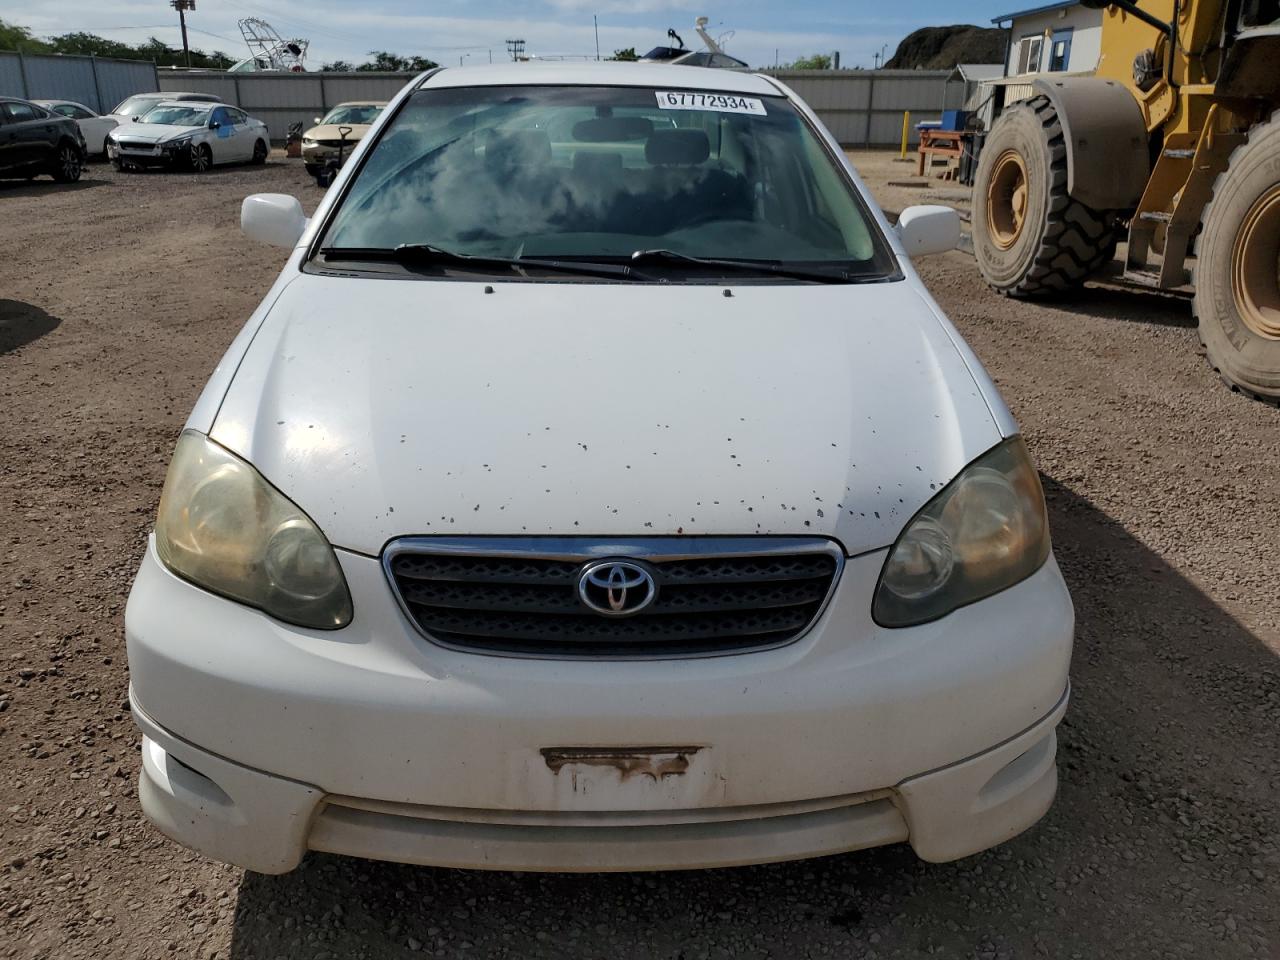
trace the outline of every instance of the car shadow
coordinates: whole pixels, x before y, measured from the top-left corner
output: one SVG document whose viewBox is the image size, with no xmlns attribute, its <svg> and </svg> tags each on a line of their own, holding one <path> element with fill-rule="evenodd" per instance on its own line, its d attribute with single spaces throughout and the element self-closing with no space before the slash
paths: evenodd
<svg viewBox="0 0 1280 960">
<path fill-rule="evenodd" d="M 1057 555 L 1072 591 L 1078 617 L 1072 704 L 1060 733 L 1060 789 L 1056 804 L 1041 824 L 997 849 L 951 864 L 924 864 L 904 845 L 797 863 L 682 873 L 584 875 L 465 872 L 310 855 L 291 875 L 244 874 L 235 911 L 231 957 L 402 956 L 413 950 L 478 957 L 768 957 L 941 955 L 956 958 L 1269 956 L 1276 930 L 1222 926 L 1223 911 L 1273 922 L 1280 895 L 1280 766 L 1275 743 L 1280 721 L 1280 659 L 1263 641 L 1100 509 L 1065 485 L 1045 478 Z"/>
<path fill-rule="evenodd" d="M 262 164 L 241 163 L 221 164 L 202 172 L 197 172 L 183 167 L 147 166 L 138 166 L 117 171 L 117 175 L 140 176 L 146 175 L 157 176 L 185 176 L 199 179 L 214 178 L 268 168 L 284 166 L 284 162 L 269 160 Z"/>
<path fill-rule="evenodd" d="M 0 180 L 0 198 L 9 197 L 34 196 L 85 190 L 106 185 L 109 181 L 88 177 L 87 172 L 76 183 L 60 183 L 43 175 L 34 181 L 20 180 Z"/>
<path fill-rule="evenodd" d="M 59 326 L 62 321 L 58 318 L 50 315 L 40 308 L 24 302 L 4 299 L 0 299 L 0 355 L 7 354 L 44 336 Z"/>
</svg>

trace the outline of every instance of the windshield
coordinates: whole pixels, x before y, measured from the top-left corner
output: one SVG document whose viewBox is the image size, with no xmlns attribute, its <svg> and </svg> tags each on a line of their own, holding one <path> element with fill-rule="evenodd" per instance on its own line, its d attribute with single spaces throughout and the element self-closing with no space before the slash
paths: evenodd
<svg viewBox="0 0 1280 960">
<path fill-rule="evenodd" d="M 895 265 L 859 197 L 810 127 L 785 98 L 622 87 L 527 86 L 439 89 L 416 92 L 383 130 L 326 231 L 321 248 L 394 248 L 403 244 L 426 244 L 459 254 L 481 257 L 621 258 L 642 251 L 664 250 L 691 257 L 765 261 L 776 264 L 836 264 L 862 276 L 893 274 Z"/>
<path fill-rule="evenodd" d="M 322 121 L 322 125 L 350 124 L 357 125 L 371 125 L 383 108 L 375 105 L 348 105 L 336 107 L 327 114 Z"/>
<path fill-rule="evenodd" d="M 139 122 L 147 124 L 156 124 L 188 127 L 193 126 L 202 126 L 206 124 L 210 114 L 211 108 L 205 104 L 198 106 L 168 106 L 156 107 L 141 117 Z"/>
<path fill-rule="evenodd" d="M 137 116 L 145 113 L 164 98 L 157 96 L 139 96 L 135 95 L 126 99 L 113 110 L 114 114 L 126 116 Z"/>
</svg>

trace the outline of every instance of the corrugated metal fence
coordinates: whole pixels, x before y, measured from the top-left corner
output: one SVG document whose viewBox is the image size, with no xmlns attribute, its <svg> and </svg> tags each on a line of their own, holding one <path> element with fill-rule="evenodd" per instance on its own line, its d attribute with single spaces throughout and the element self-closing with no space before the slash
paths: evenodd
<svg viewBox="0 0 1280 960">
<path fill-rule="evenodd" d="M 942 110 L 962 108 L 964 100 L 964 82 L 947 83 L 952 71 L 899 70 L 851 71 L 771 71 L 807 101 L 842 144 L 849 146 L 886 146 L 899 144 L 904 110 L 911 113 L 910 143 L 916 143 L 915 122 L 939 118 Z M 337 103 L 350 100 L 388 100 L 415 75 L 395 73 L 234 74 L 161 70 L 159 75 L 161 90 L 214 93 L 268 123 L 272 139 L 283 140 L 289 124 L 300 121 L 307 125 Z"/>
<path fill-rule="evenodd" d="M 285 140 L 290 123 L 301 122 L 307 127 L 338 103 L 355 100 L 389 101 L 416 74 L 367 72 L 290 74 L 286 73 L 220 73 L 196 71 L 160 71 L 160 90 L 212 93 L 242 108 L 251 115 L 267 123 L 270 137 L 277 141 Z"/>
<path fill-rule="evenodd" d="M 29 98 L 76 99 L 104 113 L 133 93 L 158 90 L 213 93 L 267 122 L 272 139 L 283 141 L 292 122 L 308 124 L 338 103 L 351 100 L 389 100 L 415 74 L 370 72 L 285 74 L 233 74 L 209 71 L 157 70 L 153 63 L 78 56 L 26 55 L 0 52 L 0 94 Z M 904 110 L 911 113 L 910 143 L 916 143 L 915 122 L 937 118 L 943 110 L 963 107 L 964 83 L 947 83 L 951 71 L 899 70 L 769 71 L 807 101 L 842 144 L 849 146 L 885 146 L 899 143 Z"/>
<path fill-rule="evenodd" d="M 109 111 L 131 94 L 159 90 L 155 63 L 147 61 L 119 60 L 87 56 L 28 54 L 0 52 L 0 95 L 13 96 L 26 99 L 64 99 L 80 102 L 101 113 Z"/>
<path fill-rule="evenodd" d="M 886 146 L 900 144 L 904 110 L 911 113 L 909 142 L 913 144 L 919 140 L 914 125 L 921 120 L 938 120 L 943 109 L 959 109 L 964 106 L 964 82 L 947 83 L 951 70 L 842 70 L 838 71 L 765 71 L 786 84 L 812 107 L 839 142 L 846 146 Z"/>
</svg>

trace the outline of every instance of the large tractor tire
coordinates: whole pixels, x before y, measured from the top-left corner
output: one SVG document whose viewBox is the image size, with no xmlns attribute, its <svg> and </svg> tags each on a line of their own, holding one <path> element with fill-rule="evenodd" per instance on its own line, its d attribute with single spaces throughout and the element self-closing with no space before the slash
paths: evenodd
<svg viewBox="0 0 1280 960">
<path fill-rule="evenodd" d="M 1252 128 L 1246 142 L 1232 152 L 1226 170 L 1216 178 L 1210 203 L 1205 207 L 1193 276 L 1195 287 L 1194 309 L 1198 320 L 1200 337 L 1212 365 L 1232 388 L 1272 403 L 1280 403 L 1280 112 Z"/>
<path fill-rule="evenodd" d="M 1038 96 L 1007 108 L 993 126 L 982 152 L 974 184 L 972 236 L 975 255 L 984 278 L 998 293 L 1018 297 L 1047 295 L 1075 288 L 1114 258 L 1117 235 L 1114 213 L 1094 210 L 1067 194 L 1067 155 L 1064 134 L 1055 108 L 1047 96 Z"/>
</svg>

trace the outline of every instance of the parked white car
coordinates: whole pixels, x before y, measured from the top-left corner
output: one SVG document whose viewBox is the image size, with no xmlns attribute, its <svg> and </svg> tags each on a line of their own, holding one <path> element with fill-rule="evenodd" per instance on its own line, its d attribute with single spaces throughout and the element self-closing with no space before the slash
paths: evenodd
<svg viewBox="0 0 1280 960">
<path fill-rule="evenodd" d="M 158 166 L 204 172 L 215 165 L 240 162 L 263 164 L 269 155 L 269 136 L 266 124 L 229 105 L 192 102 L 161 102 L 140 118 L 113 131 L 107 138 L 107 155 L 117 168 Z"/>
<path fill-rule="evenodd" d="M 221 97 L 214 94 L 195 92 L 149 92 L 132 95 L 116 106 L 111 113 L 107 115 L 122 123 L 127 123 L 144 115 L 161 102 L 193 102 L 216 103 L 222 102 Z"/>
<path fill-rule="evenodd" d="M 1038 473 L 996 387 L 919 280 L 909 258 L 950 249 L 959 239 L 959 217 L 946 207 L 909 208 L 891 228 L 815 115 L 775 78 L 729 71 L 609 63 L 481 67 L 424 73 L 384 111 L 309 221 L 296 198 L 268 193 L 243 201 L 245 233 L 293 251 L 281 275 L 220 362 L 181 433 L 126 616 L 133 714 L 143 733 L 140 791 L 144 813 L 169 837 L 221 860 L 266 873 L 291 870 L 308 850 L 463 868 L 596 871 L 706 867 L 807 857 L 905 841 L 927 861 L 953 860 L 1007 840 L 1042 817 L 1056 793 L 1055 730 L 1067 706 L 1074 611 L 1052 552 Z"/>
<path fill-rule="evenodd" d="M 117 118 L 98 114 L 82 103 L 66 100 L 37 100 L 31 101 L 52 112 L 75 121 L 87 145 L 88 153 L 92 156 L 105 156 L 107 134 L 120 122 Z"/>
</svg>

